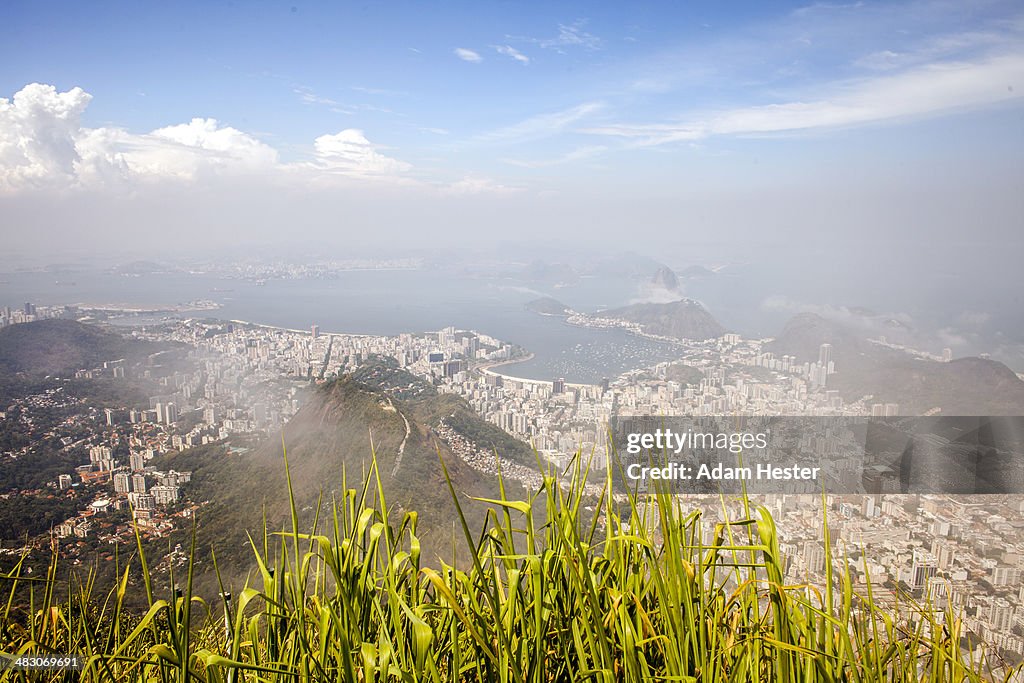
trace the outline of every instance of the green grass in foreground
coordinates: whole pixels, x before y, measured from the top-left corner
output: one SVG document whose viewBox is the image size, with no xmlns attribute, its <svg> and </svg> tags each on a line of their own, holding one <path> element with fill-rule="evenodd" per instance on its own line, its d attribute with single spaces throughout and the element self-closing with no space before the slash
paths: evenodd
<svg viewBox="0 0 1024 683">
<path fill-rule="evenodd" d="M 192 572 L 171 578 L 182 583 L 181 593 L 153 585 L 140 544 L 135 562 L 141 563 L 150 609 L 143 615 L 131 615 L 122 606 L 130 571 L 108 595 L 96 595 L 88 579 L 58 596 L 52 580 L 31 580 L 16 569 L 4 578 L 10 590 L 0 627 L 0 645 L 5 653 L 76 653 L 86 662 L 82 674 L 2 672 L 0 681 L 34 680 L 147 681 L 496 681 L 513 683 L 561 681 L 1009 681 L 1021 673 L 963 656 L 959 645 L 962 623 L 958 616 L 902 603 L 896 613 L 882 609 L 854 595 L 849 578 L 828 565 L 826 587 L 785 586 L 776 527 L 768 511 L 744 500 L 744 518 L 717 525 L 709 538 L 702 533 L 701 512 L 664 493 L 611 505 L 606 480 L 604 497 L 584 496 L 588 470 L 578 460 L 564 482 L 549 476 L 533 500 L 508 500 L 503 485 L 482 530 L 471 530 L 460 516 L 454 523 L 473 558 L 463 566 L 422 567 L 415 514 L 390 515 L 377 471 L 333 502 L 329 518 L 316 520 L 313 534 L 301 532 L 293 498 L 291 531 L 267 532 L 251 543 L 256 572 L 234 600 L 207 601 L 192 593 Z M 32 605 L 18 609 L 14 597 L 28 580 Z"/>
</svg>

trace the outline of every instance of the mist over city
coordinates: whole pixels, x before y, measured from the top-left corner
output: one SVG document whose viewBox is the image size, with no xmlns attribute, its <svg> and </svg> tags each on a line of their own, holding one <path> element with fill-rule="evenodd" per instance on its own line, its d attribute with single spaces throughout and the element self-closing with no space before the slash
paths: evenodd
<svg viewBox="0 0 1024 683">
<path fill-rule="evenodd" d="M 1024 158 L 1024 10 L 1012 0 L 860 2 L 683 3 L 185 3 L 165 6 L 13 2 L 0 11 L 0 585 L 0 683 L 31 669 L 84 680 L 334 680 L 577 680 L 584 670 L 605 680 L 887 680 L 1024 681 L 1024 241 L 1020 159 Z"/>
</svg>

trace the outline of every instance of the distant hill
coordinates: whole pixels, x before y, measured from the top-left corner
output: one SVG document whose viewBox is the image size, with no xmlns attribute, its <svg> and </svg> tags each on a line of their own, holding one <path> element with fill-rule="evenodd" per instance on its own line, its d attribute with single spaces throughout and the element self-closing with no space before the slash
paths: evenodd
<svg viewBox="0 0 1024 683">
<path fill-rule="evenodd" d="M 560 301 L 550 297 L 543 297 L 531 301 L 525 304 L 526 308 L 532 311 L 543 315 L 562 316 L 568 315 L 572 310 Z"/>
<path fill-rule="evenodd" d="M 206 550 L 214 545 L 222 572 L 229 571 L 233 580 L 242 577 L 251 564 L 251 553 L 245 545 L 248 533 L 261 537 L 264 514 L 271 531 L 291 526 L 281 440 L 286 446 L 296 504 L 305 525 L 311 523 L 319 496 L 323 496 L 322 516 L 330 499 L 345 487 L 359 488 L 375 454 L 387 503 L 396 516 L 413 509 L 418 513 L 418 534 L 428 563 L 436 565 L 436 556 L 451 558 L 454 526 L 457 516 L 440 462 L 444 461 L 474 530 L 483 522 L 484 505 L 471 500 L 472 496 L 493 498 L 497 492 L 497 477 L 473 469 L 457 456 L 435 430 L 442 419 L 480 448 L 495 449 L 503 458 L 537 467 L 532 450 L 497 427 L 480 419 L 462 398 L 426 390 L 428 384 L 383 361 L 360 375 L 366 383 L 349 376 L 323 384 L 285 427 L 282 435 L 249 453 L 232 453 L 220 447 L 216 454 L 202 448 L 165 456 L 160 465 L 193 471 L 192 498 L 211 501 L 199 516 L 200 543 Z M 508 481 L 508 491 L 524 494 L 516 482 Z M 207 589 L 213 577 L 205 577 Z M 399 393 L 413 397 L 400 400 Z"/>
<path fill-rule="evenodd" d="M 801 313 L 788 320 L 780 335 L 766 345 L 765 350 L 773 352 L 777 355 L 792 355 L 802 362 L 818 360 L 820 344 L 827 343 L 833 345 L 833 355 L 840 349 L 847 353 L 863 354 L 868 348 L 868 342 L 859 336 L 851 329 L 813 313 Z"/>
<path fill-rule="evenodd" d="M 13 374 L 44 375 L 72 372 L 78 369 L 94 367 L 108 361 L 124 358 L 131 360 L 159 350 L 158 346 L 125 337 L 119 334 L 94 326 L 73 321 L 52 319 L 14 325 L 0 329 L 0 371 Z"/>
<path fill-rule="evenodd" d="M 870 342 L 855 330 L 812 313 L 803 313 L 788 321 L 781 334 L 765 347 L 778 355 L 789 354 L 803 362 L 817 360 L 820 343 L 830 343 L 837 373 L 829 377 L 829 387 L 838 390 L 845 400 L 855 400 L 870 394 L 880 402 L 898 402 L 902 414 L 918 414 L 937 407 L 945 415 L 1024 415 L 1024 384 L 1011 369 L 999 362 L 980 358 L 963 358 L 947 363 L 918 358 L 907 353 Z"/>
<path fill-rule="evenodd" d="M 681 363 L 674 363 L 669 365 L 666 371 L 666 380 L 675 381 L 685 385 L 690 384 L 698 384 L 704 377 L 704 373 L 697 368 Z"/>
<path fill-rule="evenodd" d="M 727 331 L 702 305 L 692 300 L 685 299 L 668 303 L 641 303 L 600 312 L 601 317 L 609 317 L 640 324 L 646 333 L 670 337 L 677 339 L 704 340 L 720 336 Z"/>
<path fill-rule="evenodd" d="M 666 266 L 661 266 L 655 273 L 651 281 L 654 286 L 669 291 L 677 291 L 679 288 L 679 281 L 674 271 Z"/>
</svg>

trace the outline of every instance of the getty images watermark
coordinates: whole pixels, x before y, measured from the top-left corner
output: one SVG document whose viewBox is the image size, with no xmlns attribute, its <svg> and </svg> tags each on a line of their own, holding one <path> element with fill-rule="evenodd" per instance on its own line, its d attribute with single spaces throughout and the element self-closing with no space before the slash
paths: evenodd
<svg viewBox="0 0 1024 683">
<path fill-rule="evenodd" d="M 926 493 L 1024 493 L 1024 417 L 931 416 L 927 417 L 779 416 L 665 417 L 639 416 L 611 420 L 608 465 L 625 476 L 613 478 L 616 486 L 643 492 L 658 483 L 658 489 L 679 493 L 823 493 L 847 494 Z"/>
</svg>

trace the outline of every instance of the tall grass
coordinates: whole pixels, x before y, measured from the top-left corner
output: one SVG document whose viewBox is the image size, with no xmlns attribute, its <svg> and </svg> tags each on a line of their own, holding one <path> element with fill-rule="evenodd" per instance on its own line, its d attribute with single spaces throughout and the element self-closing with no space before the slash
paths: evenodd
<svg viewBox="0 0 1024 683">
<path fill-rule="evenodd" d="M 56 594 L 56 558 L 46 579 L 26 576 L 20 563 L 9 573 L 0 644 L 6 654 L 50 652 L 79 654 L 85 664 L 82 672 L 29 673 L 6 670 L 0 680 L 189 681 L 491 681 L 510 683 L 566 681 L 809 681 L 839 682 L 1012 680 L 1019 673 L 964 654 L 959 643 L 964 627 L 958 615 L 907 602 L 894 612 L 875 606 L 870 583 L 865 597 L 855 595 L 849 571 L 837 571 L 827 559 L 825 586 L 786 585 L 776 525 L 768 510 L 743 497 L 740 517 L 713 525 L 703 524 L 702 511 L 667 493 L 613 499 L 607 473 L 601 497 L 584 493 L 590 470 L 578 455 L 567 475 L 545 474 L 542 487 L 528 500 L 510 500 L 502 481 L 495 500 L 477 499 L 489 507 L 483 529 L 469 528 L 461 494 L 448 484 L 457 510 L 456 533 L 472 560 L 423 563 L 415 513 L 392 514 L 375 464 L 366 478 L 327 505 L 328 514 L 303 531 L 290 489 L 292 529 L 251 539 L 255 571 L 239 594 L 208 601 L 193 593 L 193 562 L 166 586 L 154 585 L 140 540 L 132 562 L 142 571 L 148 611 L 131 615 L 123 605 L 132 566 L 124 566 L 115 589 L 99 595 L 89 576 Z M 23 606 L 15 596 L 28 593 L 30 602 Z"/>
</svg>

